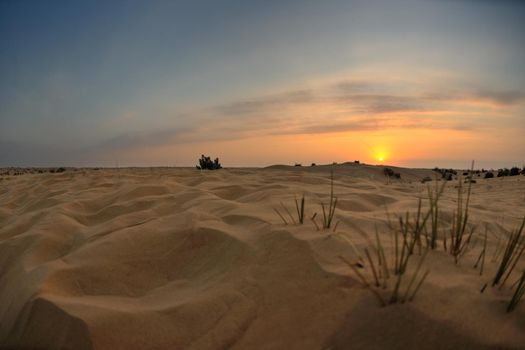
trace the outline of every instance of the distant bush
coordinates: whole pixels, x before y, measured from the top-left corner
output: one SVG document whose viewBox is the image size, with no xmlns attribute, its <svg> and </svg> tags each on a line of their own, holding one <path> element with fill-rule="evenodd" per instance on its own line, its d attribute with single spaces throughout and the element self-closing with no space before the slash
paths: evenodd
<svg viewBox="0 0 525 350">
<path fill-rule="evenodd" d="M 512 167 L 510 170 L 510 176 L 516 176 L 520 174 L 520 168 L 516 167 Z"/>
<path fill-rule="evenodd" d="M 65 171 L 66 169 L 64 167 L 60 167 L 56 169 L 56 173 L 66 172 Z"/>
<path fill-rule="evenodd" d="M 491 172 L 487 172 L 484 177 L 486 179 L 495 177 L 493 176 L 495 175 Z"/>
<path fill-rule="evenodd" d="M 453 175 L 457 175 L 457 171 L 456 171 L 452 169 L 441 169 L 437 167 L 436 167 L 432 170 L 441 174 L 443 179 L 447 180 L 445 181 L 450 181 L 453 179 Z"/>
<path fill-rule="evenodd" d="M 393 177 L 394 175 L 394 171 L 390 168 L 387 167 L 383 169 L 384 175 L 389 177 Z"/>
<path fill-rule="evenodd" d="M 401 177 L 400 173 L 397 173 L 395 172 L 390 168 L 387 167 L 383 169 L 384 175 L 388 177 L 394 177 L 400 179 Z"/>
<path fill-rule="evenodd" d="M 303 165 L 299 163 L 295 163 L 296 168 L 297 167 L 301 167 Z"/>
<path fill-rule="evenodd" d="M 497 177 L 502 177 L 511 175 L 510 174 L 510 170 L 507 168 L 503 169 L 499 169 L 498 172 Z"/>
<path fill-rule="evenodd" d="M 203 155 L 202 154 L 199 160 L 199 165 L 196 165 L 197 169 L 201 169 L 212 170 L 221 169 L 222 167 L 219 161 L 219 158 L 215 158 L 212 162 L 211 158 Z"/>
<path fill-rule="evenodd" d="M 316 166 L 316 163 L 311 163 L 311 166 Z"/>
<path fill-rule="evenodd" d="M 428 176 L 424 177 L 421 181 L 423 183 L 428 182 L 433 180 Z"/>
<path fill-rule="evenodd" d="M 360 161 L 359 160 L 355 160 L 354 163 L 356 164 L 360 164 Z"/>
</svg>

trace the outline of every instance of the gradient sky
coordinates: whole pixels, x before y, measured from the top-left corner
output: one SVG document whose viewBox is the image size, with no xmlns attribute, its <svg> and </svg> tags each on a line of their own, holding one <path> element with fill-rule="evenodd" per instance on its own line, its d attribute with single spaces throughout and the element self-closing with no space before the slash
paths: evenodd
<svg viewBox="0 0 525 350">
<path fill-rule="evenodd" d="M 367 1 L 57 1 L 1 0 L 0 5 L 0 166 L 61 166 L 194 165 L 201 153 L 220 157 L 224 166 L 263 166 L 277 163 L 351 161 L 355 159 L 376 164 L 381 156 L 388 165 L 467 168 L 473 158 L 479 167 L 520 166 L 525 163 L 525 3 L 518 1 L 463 0 Z"/>
</svg>

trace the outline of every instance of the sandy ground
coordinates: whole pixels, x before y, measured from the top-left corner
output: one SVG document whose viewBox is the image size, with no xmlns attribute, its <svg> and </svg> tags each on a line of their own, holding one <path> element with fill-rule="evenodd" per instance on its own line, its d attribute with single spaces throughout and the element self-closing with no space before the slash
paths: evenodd
<svg viewBox="0 0 525 350">
<path fill-rule="evenodd" d="M 294 196 L 306 196 L 306 217 L 322 217 L 321 201 L 328 203 L 330 190 L 329 167 L 274 167 L 263 169 L 225 169 L 201 172 L 195 169 L 158 169 L 68 170 L 62 173 L 3 176 L 0 180 L 0 348 L 99 349 L 525 349 L 525 300 L 511 314 L 505 311 L 512 294 L 510 287 L 525 267 L 523 257 L 503 289 L 489 287 L 482 294 L 479 289 L 493 278 L 498 263 L 492 259 L 507 230 L 515 228 L 525 213 L 525 176 L 486 179 L 478 178 L 472 188 L 470 223 L 477 225 L 469 251 L 455 265 L 453 256 L 443 250 L 441 239 L 423 263 L 430 273 L 413 301 L 383 307 L 339 256 L 354 263 L 367 246 L 373 253 L 373 248 L 359 230 L 366 231 L 374 242 L 376 226 L 389 263 L 393 261 L 392 234 L 387 225 L 387 213 L 397 225 L 397 215 L 417 210 L 418 197 L 423 190 L 423 209 L 428 207 L 421 178 L 436 175 L 431 170 L 399 169 L 401 180 L 386 181 L 381 168 L 353 164 L 334 167 L 334 191 L 338 199 L 334 221 L 339 221 L 336 230 L 317 230 L 309 219 L 302 225 L 285 225 L 274 210 L 283 202 L 295 216 Z M 455 207 L 458 181 L 450 181 L 440 203 L 442 217 L 441 232 L 448 232 Z M 481 251 L 485 226 L 488 230 L 487 256 L 482 277 L 473 267 Z M 376 289 L 388 301 L 395 281 L 391 275 L 386 289 Z M 360 273 L 372 282 L 371 266 L 365 261 Z M 412 270 L 420 256 L 416 251 Z M 404 281 L 400 290 L 405 291 L 408 281 Z"/>
</svg>

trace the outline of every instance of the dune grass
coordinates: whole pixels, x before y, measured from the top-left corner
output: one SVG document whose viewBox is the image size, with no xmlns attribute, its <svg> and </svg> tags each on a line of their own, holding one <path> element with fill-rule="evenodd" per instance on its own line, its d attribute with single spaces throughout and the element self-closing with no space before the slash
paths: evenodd
<svg viewBox="0 0 525 350">
<path fill-rule="evenodd" d="M 525 216 L 520 225 L 516 230 L 512 231 L 508 238 L 502 258 L 495 276 L 492 282 L 492 286 L 496 285 L 504 278 L 502 285 L 506 281 L 511 272 L 512 272 L 518 261 L 522 255 L 525 248 L 525 236 L 522 235 L 525 225 Z"/>
<path fill-rule="evenodd" d="M 416 294 L 429 272 L 425 273 L 418 283 L 412 294 L 409 293 L 414 282 L 428 253 L 428 247 L 420 258 L 418 265 L 410 280 L 409 284 L 404 294 L 404 296 L 400 297 L 400 290 L 403 279 L 406 275 L 407 269 L 410 259 L 413 255 L 415 245 L 420 242 L 421 227 L 423 227 L 430 214 L 425 215 L 425 219 L 421 220 L 421 198 L 418 203 L 418 211 L 413 223 L 410 220 L 410 216 L 408 212 L 403 216 L 399 216 L 399 230 L 394 231 L 394 250 L 395 260 L 394 273 L 396 277 L 395 285 L 390 297 L 390 303 L 395 303 L 399 301 L 403 302 L 413 300 Z M 402 242 L 398 238 L 401 234 Z"/>
<path fill-rule="evenodd" d="M 281 219 L 285 225 L 293 224 L 294 225 L 304 223 L 305 213 L 305 195 L 303 195 L 299 201 L 296 196 L 294 199 L 297 217 L 297 222 L 288 208 L 280 201 L 282 212 L 275 207 L 273 209 Z M 330 193 L 329 202 L 326 207 L 325 203 L 321 202 L 321 207 L 323 215 L 322 222 L 322 229 L 330 229 L 334 221 L 334 217 L 338 199 L 334 194 L 334 187 L 333 170 L 331 170 L 330 183 Z M 314 224 L 319 231 L 320 229 L 316 221 L 317 213 L 314 213 L 310 219 Z M 338 221 L 333 228 L 334 232 L 337 229 Z M 285 217 L 287 216 L 289 220 Z"/>
<path fill-rule="evenodd" d="M 390 273 L 384 248 L 376 225 L 375 242 L 369 237 L 367 233 L 356 225 L 351 225 L 366 239 L 367 245 L 363 250 L 367 260 L 363 260 L 363 268 L 369 269 L 373 282 L 368 281 L 364 274 L 359 271 L 355 264 L 351 264 L 345 259 L 341 257 L 352 269 L 365 288 L 370 289 L 379 300 L 382 307 L 390 304 L 412 302 L 429 273 L 429 269 L 425 271 L 421 277 L 420 272 L 429 251 L 428 247 L 420 256 L 417 265 L 411 274 L 408 274 L 410 261 L 414 254 L 414 249 L 422 232 L 421 225 L 424 217 L 429 217 L 421 213 L 421 206 L 418 213 L 413 219 L 407 212 L 404 217 L 399 217 L 399 227 L 388 225 L 389 229 L 393 230 L 394 244 L 391 252 L 393 259 L 392 273 Z M 392 289 L 388 292 L 388 282 L 391 276 L 396 276 Z M 359 257 L 363 256 L 352 243 L 353 251 Z M 381 293 L 380 288 L 386 291 Z M 382 295 L 385 293 L 390 296 Z"/>
<path fill-rule="evenodd" d="M 457 205 L 456 211 L 453 213 L 452 224 L 450 232 L 451 235 L 450 240 L 450 252 L 454 257 L 456 264 L 458 263 L 460 258 L 465 252 L 474 232 L 475 227 L 471 227 L 470 233 L 466 236 L 469 216 L 469 208 L 472 185 L 472 177 L 474 164 L 473 160 L 467 179 L 468 181 L 467 194 L 465 204 L 463 206 L 463 191 L 462 187 L 463 179 L 459 178 L 458 182 Z"/>
<path fill-rule="evenodd" d="M 285 206 L 283 202 L 279 202 L 284 213 L 281 213 L 278 209 L 274 207 L 274 210 L 281 219 L 285 225 L 292 224 L 296 225 L 297 224 L 304 224 L 305 202 L 305 196 L 304 193 L 299 203 L 296 196 L 294 199 L 295 201 L 295 205 L 297 213 L 297 222 L 294 218 L 292 214 L 289 209 Z M 289 223 L 284 216 L 287 215 L 289 219 Z"/>
<path fill-rule="evenodd" d="M 330 174 L 330 191 L 328 204 L 321 201 L 322 223 L 318 224 L 316 212 L 310 218 L 318 231 L 332 229 L 335 235 L 339 235 L 347 241 L 358 259 L 353 262 L 342 256 L 338 257 L 350 268 L 364 287 L 372 292 L 382 306 L 413 301 L 430 273 L 424 266 L 427 256 L 438 247 L 439 238 L 442 238 L 444 250 L 454 257 L 455 265 L 469 251 L 474 249 L 477 242 L 482 241 L 483 245 L 474 265 L 475 270 L 479 267 L 479 276 L 483 275 L 486 263 L 490 262 L 487 249 L 489 230 L 487 224 L 483 235 L 474 237 L 476 226 L 469 222 L 470 216 L 469 211 L 472 189 L 473 162 L 466 179 L 459 178 L 457 189 L 457 205 L 453 211 L 448 238 L 443 227 L 447 220 L 441 218 L 442 210 L 439 204 L 446 187 L 446 180 L 440 184 L 437 180 L 433 186 L 427 186 L 428 208 L 423 208 L 423 198 L 419 195 L 416 212 L 407 212 L 397 217 L 397 225 L 392 223 L 387 209 L 387 226 L 392 242 L 389 252 L 392 257 L 390 263 L 381 240 L 377 223 L 375 227 L 375 239 L 370 239 L 369 235 L 361 227 L 347 220 L 343 222 L 356 230 L 366 240 L 366 246 L 360 250 L 348 235 L 336 232 L 340 221 L 335 222 L 334 218 L 338 200 L 334 193 L 334 175 L 332 170 Z M 503 287 L 525 254 L 525 216 L 516 230 L 500 235 L 493 235 L 498 241 L 492 260 L 497 262 L 502 254 L 498 269 L 492 281 L 492 286 Z M 280 209 L 273 208 L 285 225 L 294 224 L 304 224 L 305 214 L 305 194 L 300 199 L 294 198 L 296 216 L 280 201 Z M 507 309 L 508 313 L 515 309 L 525 293 L 525 273 L 510 286 L 514 291 Z M 488 280 L 481 290 L 481 294 L 491 284 Z M 508 234 L 505 244 L 501 238 Z M 392 276 L 394 283 L 389 283 Z M 465 189 L 464 183 L 468 183 Z"/>
<path fill-rule="evenodd" d="M 474 266 L 475 270 L 480 262 L 481 262 L 480 269 L 480 276 L 482 276 L 484 267 L 486 253 L 487 245 L 487 237 L 488 229 L 486 224 L 485 226 L 485 230 L 483 247 L 481 252 Z"/>
<path fill-rule="evenodd" d="M 516 287 L 516 289 L 507 307 L 507 312 L 510 312 L 514 310 L 522 298 L 525 293 L 525 271 L 523 271 L 523 272 Z"/>
<path fill-rule="evenodd" d="M 298 198 L 295 198 L 295 202 L 297 213 L 299 223 L 302 224 L 304 223 L 304 216 L 305 202 L 305 198 L 304 193 L 301 199 L 300 204 L 299 203 L 297 199 Z"/>
<path fill-rule="evenodd" d="M 439 200 L 444 191 L 447 182 L 443 181 L 441 186 L 438 185 L 438 181 L 434 181 L 435 185 L 432 189 L 429 185 L 427 188 L 428 196 L 430 207 L 431 223 L 431 227 L 429 243 L 431 249 L 436 249 L 437 247 L 438 232 L 439 218 Z"/>
<path fill-rule="evenodd" d="M 378 300 L 381 306 L 386 306 L 387 304 L 381 294 L 376 290 L 372 287 L 364 275 L 359 272 L 355 265 L 340 255 L 339 257 L 345 264 L 351 268 L 353 272 L 357 275 L 363 286 L 364 287 L 371 291 L 373 294 Z"/>
<path fill-rule="evenodd" d="M 337 203 L 338 198 L 334 196 L 334 187 L 333 170 L 331 170 L 330 185 L 330 200 L 327 209 L 322 201 L 321 204 L 323 216 L 323 229 L 328 229 L 331 227 L 333 220 Z"/>
</svg>

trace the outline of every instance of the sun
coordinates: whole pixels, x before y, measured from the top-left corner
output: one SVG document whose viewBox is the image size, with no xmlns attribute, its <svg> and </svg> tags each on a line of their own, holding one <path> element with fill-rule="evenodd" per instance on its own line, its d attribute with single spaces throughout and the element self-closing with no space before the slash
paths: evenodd
<svg viewBox="0 0 525 350">
<path fill-rule="evenodd" d="M 388 159 L 390 154 L 389 150 L 386 147 L 382 146 L 376 146 L 372 151 L 372 155 L 371 153 L 372 158 L 376 160 L 378 163 L 382 163 Z"/>
<path fill-rule="evenodd" d="M 376 157 L 377 161 L 382 162 L 386 159 L 384 158 L 386 158 L 384 153 L 379 153 L 375 155 L 377 156 Z"/>
</svg>

